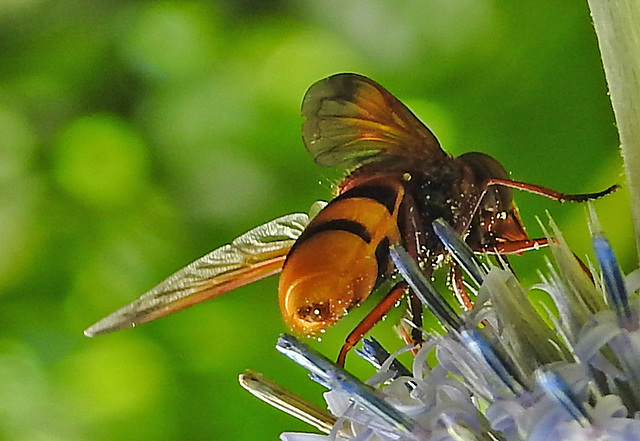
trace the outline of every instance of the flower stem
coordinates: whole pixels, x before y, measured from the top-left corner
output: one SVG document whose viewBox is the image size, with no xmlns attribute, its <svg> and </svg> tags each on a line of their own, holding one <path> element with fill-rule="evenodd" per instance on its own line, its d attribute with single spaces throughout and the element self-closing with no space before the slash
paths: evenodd
<svg viewBox="0 0 640 441">
<path fill-rule="evenodd" d="M 636 242 L 640 253 L 640 26 L 640 2 L 636 0 L 588 0 L 598 41 L 613 108 L 621 142 L 621 152 L 624 162 L 630 195 Z"/>
</svg>

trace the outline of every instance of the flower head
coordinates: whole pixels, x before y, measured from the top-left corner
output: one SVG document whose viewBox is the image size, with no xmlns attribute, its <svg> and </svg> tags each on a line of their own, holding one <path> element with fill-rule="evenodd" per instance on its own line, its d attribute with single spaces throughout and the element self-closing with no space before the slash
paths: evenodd
<svg viewBox="0 0 640 441">
<path fill-rule="evenodd" d="M 311 372 L 312 378 L 329 389 L 325 397 L 335 422 L 326 435 L 284 433 L 283 440 L 349 439 L 366 440 L 480 440 L 533 441 L 554 439 L 571 440 L 640 440 L 640 422 L 634 417 L 640 412 L 640 305 L 636 293 L 640 287 L 635 276 L 625 281 L 614 254 L 591 208 L 590 221 L 593 244 L 599 268 L 588 270 L 571 252 L 553 221 L 548 236 L 555 264 L 549 263 L 547 275 L 533 288 L 547 292 L 555 304 L 557 315 L 542 316 L 529 300 L 524 289 L 509 270 L 483 265 L 449 226 L 439 220 L 433 226 L 455 260 L 478 286 L 474 309 L 460 314 L 448 305 L 402 246 L 392 246 L 391 254 L 397 269 L 423 303 L 442 323 L 445 333 L 424 332 L 425 342 L 415 355 L 410 369 L 395 359 L 399 353 L 409 351 L 410 345 L 391 355 L 374 340 L 365 341 L 359 354 L 376 366 L 378 372 L 365 383 L 292 337 L 283 335 L 277 345 L 279 351 Z M 434 352 L 438 363 L 430 365 L 426 357 Z"/>
</svg>

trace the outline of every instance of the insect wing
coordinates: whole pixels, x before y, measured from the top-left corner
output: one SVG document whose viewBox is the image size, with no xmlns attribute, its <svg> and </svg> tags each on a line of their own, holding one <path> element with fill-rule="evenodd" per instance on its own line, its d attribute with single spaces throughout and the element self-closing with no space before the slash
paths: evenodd
<svg viewBox="0 0 640 441">
<path fill-rule="evenodd" d="M 421 160 L 445 155 L 433 133 L 403 104 L 384 88 L 372 80 L 356 74 L 338 74 L 315 83 L 307 92 L 302 102 L 302 114 L 305 119 L 302 129 L 304 143 L 316 162 L 321 166 L 350 168 L 369 162 L 392 157 L 403 157 Z"/>
<path fill-rule="evenodd" d="M 253 229 L 237 238 L 230 244 L 225 245 L 204 256 L 177 272 L 133 302 L 99 321 L 84 331 L 85 335 L 90 337 L 134 326 L 148 322 L 217 296 L 236 288 L 280 272 L 289 251 L 310 220 L 306 214 L 297 213 L 281 217 Z"/>
</svg>

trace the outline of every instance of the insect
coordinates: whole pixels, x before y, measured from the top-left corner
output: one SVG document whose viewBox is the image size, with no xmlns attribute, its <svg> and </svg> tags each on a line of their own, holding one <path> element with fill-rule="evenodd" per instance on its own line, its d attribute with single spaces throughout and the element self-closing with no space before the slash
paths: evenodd
<svg viewBox="0 0 640 441">
<path fill-rule="evenodd" d="M 394 271 L 388 252 L 390 244 L 401 243 L 428 274 L 444 256 L 444 249 L 431 227 L 433 219 L 442 218 L 464 237 L 472 249 L 478 252 L 517 253 L 546 244 L 546 239 L 529 239 L 513 201 L 512 189 L 520 189 L 560 201 L 583 201 L 603 196 L 615 190 L 616 185 L 597 193 L 569 195 L 531 184 L 511 180 L 499 162 L 484 153 L 472 152 L 455 157 L 444 152 L 434 134 L 403 104 L 379 84 L 363 76 L 348 73 L 335 75 L 313 84 L 303 99 L 302 114 L 305 119 L 302 129 L 303 142 L 317 164 L 327 167 L 339 167 L 350 171 L 338 186 L 336 196 L 312 218 L 304 214 L 291 214 L 261 225 L 182 269 L 132 303 L 122 308 L 85 330 L 85 335 L 92 336 L 145 323 L 281 271 L 278 290 L 280 306 L 285 324 L 297 334 L 314 335 L 321 333 L 366 299 L 378 284 Z M 399 282 L 348 336 L 338 358 L 338 363 L 344 363 L 347 352 L 407 291 L 405 282 Z M 415 324 L 421 324 L 421 306 L 410 295 L 409 306 Z"/>
</svg>

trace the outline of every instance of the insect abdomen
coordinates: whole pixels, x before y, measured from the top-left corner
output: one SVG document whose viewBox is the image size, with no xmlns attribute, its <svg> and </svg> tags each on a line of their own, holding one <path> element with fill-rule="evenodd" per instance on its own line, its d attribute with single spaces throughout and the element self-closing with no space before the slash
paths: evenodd
<svg viewBox="0 0 640 441">
<path fill-rule="evenodd" d="M 279 288 L 280 305 L 285 323 L 292 331 L 305 335 L 313 335 L 323 331 L 342 317 L 352 308 L 368 297 L 375 285 L 381 271 L 386 271 L 386 262 L 378 262 L 377 252 L 380 245 L 388 247 L 388 242 L 397 242 L 399 238 L 397 224 L 397 203 L 392 205 L 393 209 L 375 199 L 361 196 L 362 190 L 357 188 L 352 197 L 347 193 L 332 201 L 309 224 L 290 252 L 280 277 Z M 396 192 L 396 199 L 401 198 Z"/>
</svg>

